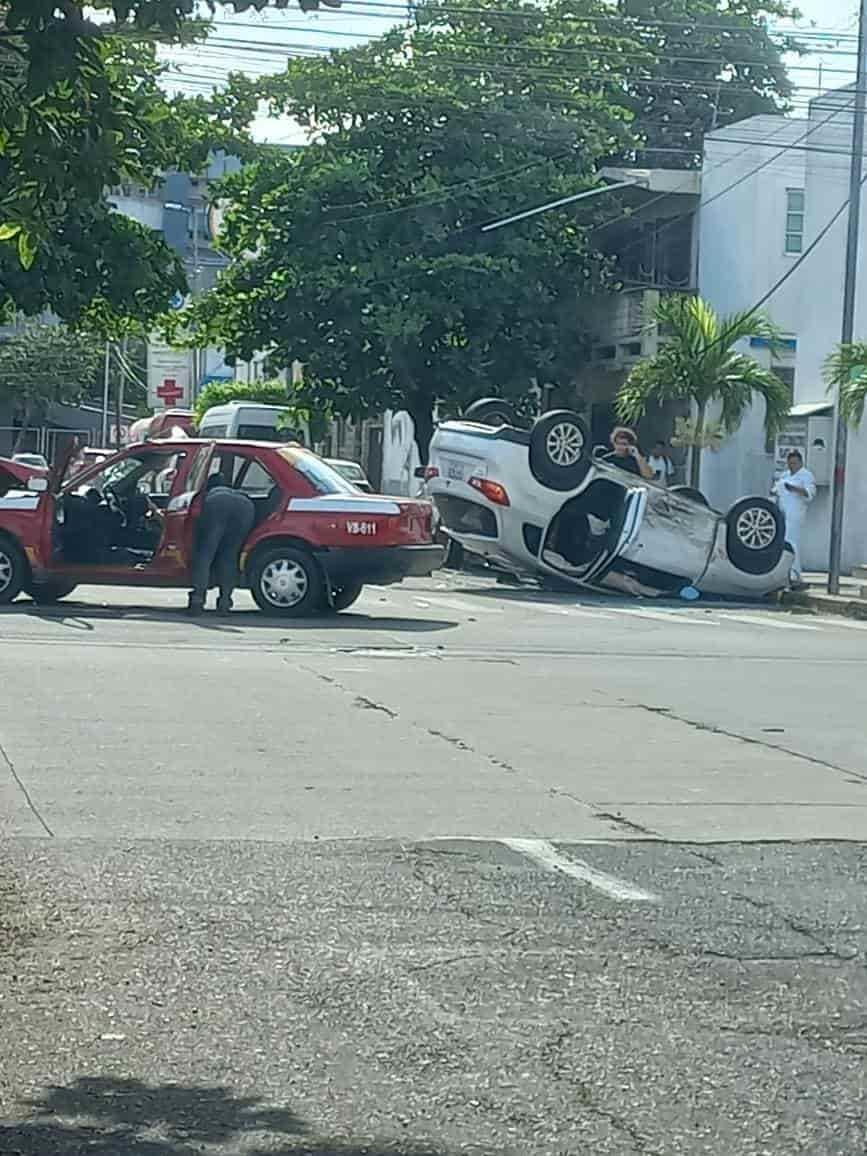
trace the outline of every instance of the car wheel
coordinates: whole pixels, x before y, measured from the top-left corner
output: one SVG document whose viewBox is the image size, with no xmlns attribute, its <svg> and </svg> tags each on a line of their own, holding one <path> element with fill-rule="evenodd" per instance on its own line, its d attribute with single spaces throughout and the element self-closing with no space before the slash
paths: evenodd
<svg viewBox="0 0 867 1156">
<path fill-rule="evenodd" d="M 23 587 L 28 573 L 27 561 L 22 551 L 12 540 L 0 536 L 0 605 L 11 603 L 17 596 Z"/>
<path fill-rule="evenodd" d="M 549 488 L 560 491 L 567 491 L 579 485 L 585 476 L 590 465 L 590 452 L 589 431 L 583 419 L 573 411 L 557 410 L 543 415 L 537 419 L 532 429 L 529 453 L 530 469 L 537 481 Z"/>
<path fill-rule="evenodd" d="M 670 493 L 675 494 L 709 508 L 709 503 L 704 495 L 698 490 L 686 485 L 674 485 L 669 488 Z"/>
<path fill-rule="evenodd" d="M 56 603 L 70 594 L 76 589 L 77 583 L 69 581 L 49 580 L 27 586 L 26 591 L 33 601 L 40 605 L 50 605 Z"/>
<path fill-rule="evenodd" d="M 726 516 L 727 530 L 727 549 L 730 560 L 739 569 L 750 574 L 763 574 L 771 572 L 779 561 L 785 544 L 785 522 L 777 506 L 768 499 L 754 497 L 741 500 L 732 507 Z"/>
<path fill-rule="evenodd" d="M 332 607 L 334 611 L 339 612 L 348 608 L 356 602 L 363 590 L 363 583 L 359 582 L 345 584 L 345 585 L 333 588 L 332 593 Z"/>
<path fill-rule="evenodd" d="M 321 609 L 324 601 L 325 587 L 322 571 L 312 555 L 301 549 L 286 545 L 264 550 L 254 557 L 249 576 L 251 593 L 260 609 L 265 613 L 287 617 L 301 617 L 313 614 Z"/>
<path fill-rule="evenodd" d="M 511 404 L 501 399 L 495 398 L 488 398 L 478 400 L 470 405 L 462 416 L 464 420 L 497 428 L 504 426 L 514 426 L 518 425 L 516 412 Z"/>
</svg>

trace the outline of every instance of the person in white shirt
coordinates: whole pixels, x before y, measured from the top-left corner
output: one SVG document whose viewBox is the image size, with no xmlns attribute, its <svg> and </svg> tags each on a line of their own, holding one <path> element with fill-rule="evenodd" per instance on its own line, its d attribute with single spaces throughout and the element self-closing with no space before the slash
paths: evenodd
<svg viewBox="0 0 867 1156">
<path fill-rule="evenodd" d="M 794 551 L 794 558 L 790 574 L 792 587 L 802 586 L 801 575 L 800 537 L 806 510 L 816 493 L 816 484 L 813 474 L 804 467 L 802 454 L 797 450 L 791 450 L 787 456 L 787 469 L 773 487 L 772 492 L 776 495 L 778 505 L 785 519 L 786 539 Z"/>
<path fill-rule="evenodd" d="M 650 467 L 653 472 L 653 479 L 662 486 L 668 486 L 674 473 L 674 466 L 670 459 L 668 447 L 664 441 L 660 440 L 655 442 L 651 453 L 647 460 Z"/>
</svg>

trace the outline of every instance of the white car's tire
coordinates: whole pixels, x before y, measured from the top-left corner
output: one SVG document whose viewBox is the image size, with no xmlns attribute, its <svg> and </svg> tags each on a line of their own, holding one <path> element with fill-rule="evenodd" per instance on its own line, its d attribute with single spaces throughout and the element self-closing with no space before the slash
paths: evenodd
<svg viewBox="0 0 867 1156">
<path fill-rule="evenodd" d="M 505 426 L 515 426 L 519 423 L 513 406 L 508 402 L 498 398 L 484 398 L 472 403 L 463 414 L 464 420 L 497 428 Z"/>
<path fill-rule="evenodd" d="M 576 488 L 584 478 L 591 463 L 591 447 L 589 430 L 583 419 L 576 413 L 566 410 L 555 410 L 543 415 L 536 420 L 532 429 L 529 452 L 530 469 L 535 479 L 548 488 L 563 492 Z"/>
<path fill-rule="evenodd" d="M 785 523 L 782 515 L 776 504 L 766 498 L 750 497 L 737 502 L 726 515 L 727 533 L 727 551 L 729 559 L 736 568 L 746 573 L 759 575 L 771 572 L 779 562 L 785 543 Z"/>
</svg>

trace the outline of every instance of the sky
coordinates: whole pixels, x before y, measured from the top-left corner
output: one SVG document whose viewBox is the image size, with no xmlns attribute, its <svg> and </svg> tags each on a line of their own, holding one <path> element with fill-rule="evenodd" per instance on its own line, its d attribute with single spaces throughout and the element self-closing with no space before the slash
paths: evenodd
<svg viewBox="0 0 867 1156">
<path fill-rule="evenodd" d="M 407 10 L 402 0 L 346 0 L 339 10 L 323 8 L 317 13 L 304 14 L 294 5 L 284 10 L 249 11 L 236 15 L 226 8 L 218 11 L 214 30 L 206 44 L 164 52 L 171 69 L 165 82 L 170 91 L 205 92 L 224 79 L 229 71 L 242 71 L 254 76 L 282 70 L 287 55 L 323 55 L 327 50 L 369 40 L 404 18 Z M 857 0 L 800 0 L 798 7 L 802 15 L 795 25 L 781 25 L 806 39 L 811 50 L 807 56 L 790 60 L 791 75 L 797 87 L 794 115 L 805 115 L 808 101 L 824 89 L 841 87 L 854 79 L 858 9 Z M 252 126 L 255 139 L 274 143 L 301 144 L 307 139 L 301 129 L 287 118 L 272 118 L 262 114 Z"/>
</svg>

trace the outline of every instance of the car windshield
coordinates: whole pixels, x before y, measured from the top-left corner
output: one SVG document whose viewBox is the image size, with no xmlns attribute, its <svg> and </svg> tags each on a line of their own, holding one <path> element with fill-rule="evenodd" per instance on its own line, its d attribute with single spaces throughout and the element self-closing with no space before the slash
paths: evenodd
<svg viewBox="0 0 867 1156">
<path fill-rule="evenodd" d="M 288 447 L 278 452 L 313 485 L 317 492 L 321 494 L 350 493 L 357 494 L 355 487 L 335 469 L 324 460 L 307 451 L 297 448 Z"/>
</svg>

